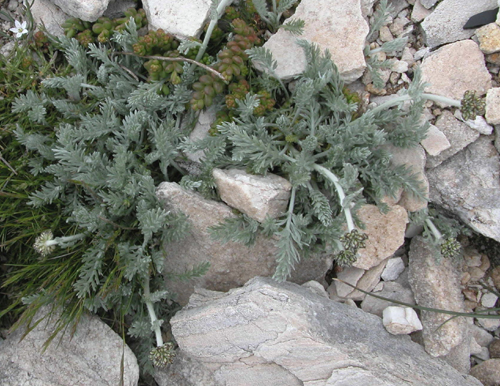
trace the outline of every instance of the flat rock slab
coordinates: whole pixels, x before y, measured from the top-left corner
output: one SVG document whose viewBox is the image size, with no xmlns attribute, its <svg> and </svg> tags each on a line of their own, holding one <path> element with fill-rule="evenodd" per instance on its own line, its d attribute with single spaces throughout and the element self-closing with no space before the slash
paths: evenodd
<svg viewBox="0 0 500 386">
<path fill-rule="evenodd" d="M 304 39 L 317 44 L 323 50 L 328 49 L 332 55 L 332 59 L 338 68 L 342 78 L 347 84 L 361 77 L 366 66 L 363 50 L 365 43 L 365 39 L 369 31 L 368 23 L 362 18 L 360 0 L 302 0 L 292 18 L 304 20 L 305 24 L 304 33 L 297 37 L 281 29 L 265 43 L 264 47 L 270 50 L 277 63 L 276 75 L 283 79 L 290 79 L 304 71 L 306 67 L 306 58 L 302 48 L 296 44 L 297 39 Z"/>
<path fill-rule="evenodd" d="M 83 315 L 72 338 L 67 332 L 59 342 L 59 334 L 49 346 L 46 351 L 42 353 L 43 345 L 55 330 L 54 319 L 50 320 L 46 319 L 41 322 L 21 341 L 26 328 L 20 327 L 4 341 L 0 343 L 0 386 L 48 386 L 71 385 L 113 386 L 120 385 L 120 371 L 123 354 L 124 385 L 138 385 L 139 369 L 136 358 L 130 349 L 112 329 L 96 317 Z M 48 313 L 46 309 L 35 317 L 34 321 Z"/>
<path fill-rule="evenodd" d="M 474 41 L 470 40 L 466 40 L 446 45 L 439 49 L 423 60 L 421 67 L 422 73 L 422 80 L 430 85 L 424 91 L 458 100 L 462 99 L 465 91 L 470 90 L 476 91 L 480 95 L 484 95 L 491 86 L 491 76 L 487 69 L 485 64 L 484 55 Z"/>
<path fill-rule="evenodd" d="M 459 216 L 463 221 L 476 231 L 490 238 L 500 241 L 500 157 L 494 145 L 492 136 L 481 136 L 480 138 L 460 152 L 437 167 L 426 172 L 430 183 L 430 201 L 442 206 Z"/>
<path fill-rule="evenodd" d="M 292 283 L 278 283 L 268 278 L 254 278 L 241 288 L 235 289 L 226 294 L 214 293 L 195 294 L 187 307 L 177 313 L 171 321 L 173 335 L 183 353 L 212 371 L 215 381 L 227 386 L 256 385 L 290 386 L 301 385 L 315 386 L 324 385 L 363 386 L 369 385 L 386 386 L 437 386 L 480 386 L 479 382 L 472 377 L 464 376 L 442 361 L 431 358 L 422 348 L 407 336 L 394 336 L 385 331 L 380 318 L 366 313 L 359 309 L 326 299 Z"/>
<path fill-rule="evenodd" d="M 474 33 L 474 29 L 464 30 L 463 27 L 470 17 L 478 13 L 498 7 L 497 0 L 483 0 L 479 1 L 461 0 L 443 0 L 430 15 L 425 18 L 421 25 L 425 35 L 426 45 L 431 48 L 434 48 L 444 44 L 470 38 Z M 421 2 L 427 9 L 430 2 L 421 0 Z"/>
</svg>

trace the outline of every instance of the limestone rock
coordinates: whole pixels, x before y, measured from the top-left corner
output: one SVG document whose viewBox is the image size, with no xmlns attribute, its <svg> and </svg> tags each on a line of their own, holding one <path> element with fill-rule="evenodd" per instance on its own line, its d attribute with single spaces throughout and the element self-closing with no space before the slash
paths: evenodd
<svg viewBox="0 0 500 386">
<path fill-rule="evenodd" d="M 43 345 L 55 330 L 56 313 L 50 315 L 48 308 L 41 310 L 35 317 L 34 322 L 45 317 L 38 325 L 21 340 L 25 330 L 24 326 L 20 327 L 0 344 L 0 384 L 6 386 L 22 386 L 31 385 L 36 386 L 74 385 L 113 386 L 120 384 L 120 369 L 123 354 L 124 385 L 138 385 L 139 369 L 135 356 L 119 335 L 114 332 L 111 328 L 94 316 L 83 315 L 78 325 L 74 336 L 70 338 L 69 329 L 64 336 L 58 335 L 42 354 Z"/>
<path fill-rule="evenodd" d="M 430 84 L 424 91 L 458 100 L 462 99 L 466 90 L 473 90 L 482 96 L 491 86 L 491 76 L 486 68 L 483 54 L 476 43 L 471 40 L 466 40 L 446 45 L 433 53 L 423 60 L 421 67 L 423 81 Z"/>
<path fill-rule="evenodd" d="M 494 339 L 491 343 L 489 347 L 490 354 L 491 358 L 500 358 L 500 339 Z"/>
<path fill-rule="evenodd" d="M 189 141 L 194 142 L 206 138 L 213 123 L 215 122 L 217 109 L 216 105 L 213 105 L 208 108 L 201 110 L 196 123 L 195 126 L 189 135 Z M 199 150 L 192 153 L 187 151 L 186 155 L 188 159 L 194 162 L 199 162 L 204 159 L 204 150 Z"/>
<path fill-rule="evenodd" d="M 497 0 L 484 0 L 480 1 L 458 0 L 443 0 L 435 9 L 431 15 L 427 16 L 421 25 L 425 36 L 427 46 L 433 48 L 448 43 L 468 39 L 474 34 L 474 30 L 464 30 L 463 27 L 470 17 L 478 13 L 488 10 L 493 9 L 497 7 Z M 429 0 L 420 0 L 425 8 L 429 4 Z M 430 0 L 435 4 L 435 0 Z"/>
<path fill-rule="evenodd" d="M 479 41 L 479 46 L 481 50 L 484 54 L 489 54 L 494 53 L 500 51 L 500 26 L 495 23 L 491 23 L 476 30 L 476 35 Z"/>
<path fill-rule="evenodd" d="M 495 125 L 500 124 L 500 86 L 495 88 L 491 88 L 487 93 L 486 100 L 486 113 L 485 117 L 488 123 Z"/>
<path fill-rule="evenodd" d="M 426 138 L 420 142 L 422 146 L 426 151 L 429 156 L 436 156 L 445 150 L 450 149 L 451 145 L 447 138 L 445 134 L 434 125 L 430 125 Z"/>
<path fill-rule="evenodd" d="M 416 0 L 411 15 L 411 20 L 416 23 L 420 22 L 430 15 L 433 11 L 429 10 L 422 5 L 422 1 L 420 0 Z"/>
<path fill-rule="evenodd" d="M 181 350 L 192 359 L 200 362 L 211 371 L 218 384 L 229 386 L 257 385 L 294 386 L 299 385 L 400 386 L 403 378 L 421 386 L 480 386 L 473 377 L 463 377 L 447 364 L 433 360 L 426 354 L 421 346 L 413 342 L 406 336 L 394 336 L 385 331 L 380 318 L 366 313 L 356 308 L 328 300 L 292 283 L 277 283 L 268 278 L 254 278 L 242 288 L 234 289 L 226 294 L 217 294 L 192 303 L 177 313 L 171 321 L 172 332 Z"/>
<path fill-rule="evenodd" d="M 429 9 L 433 7 L 437 2 L 439 0 L 417 0 L 417 2 L 420 2 L 424 8 Z"/>
<path fill-rule="evenodd" d="M 476 366 L 471 369 L 470 374 L 476 378 L 481 381 L 484 386 L 498 386 L 500 383 L 500 359 L 489 359 Z"/>
<path fill-rule="evenodd" d="M 149 24 L 149 29 L 162 29 L 171 34 L 181 37 L 199 37 L 202 31 L 203 27 L 209 16 L 211 0 L 193 0 L 187 1 L 165 0 L 144 0 L 143 5 Z"/>
<path fill-rule="evenodd" d="M 91 22 L 96 20 L 103 15 L 109 4 L 109 0 L 84 0 L 86 1 L 78 0 L 51 0 L 54 4 L 61 8 L 64 12 L 74 17 L 76 17 L 85 21 L 89 21 Z"/>
<path fill-rule="evenodd" d="M 469 126 L 469 127 L 484 135 L 491 135 L 493 132 L 493 126 L 489 125 L 483 116 L 475 116 L 477 117 L 473 120 L 471 119 L 464 122 Z M 488 92 L 492 90 L 491 88 Z"/>
<path fill-rule="evenodd" d="M 410 304 L 415 304 L 415 301 L 412 290 L 404 287 L 400 284 L 396 282 L 384 282 L 382 290 L 376 293 L 377 296 Z M 372 296 L 366 296 L 361 304 L 361 308 L 366 312 L 382 317 L 384 309 L 390 306 L 394 306 L 397 305 L 388 301 L 376 298 Z"/>
<path fill-rule="evenodd" d="M 223 203 L 204 199 L 197 193 L 185 190 L 175 183 L 164 182 L 158 187 L 157 195 L 168 210 L 179 211 L 187 214 L 190 225 L 189 233 L 182 240 L 170 243 L 165 246 L 167 257 L 165 263 L 165 272 L 181 273 L 205 262 L 210 262 L 210 267 L 207 273 L 201 277 L 188 281 L 182 281 L 172 278 L 167 280 L 167 288 L 178 295 L 177 300 L 181 305 L 185 305 L 193 292 L 195 286 L 212 290 L 225 291 L 242 285 L 251 278 L 258 276 L 273 276 L 277 264 L 275 256 L 276 251 L 275 240 L 259 235 L 251 248 L 240 243 L 232 242 L 224 243 L 211 237 L 208 228 L 217 225 L 225 219 L 235 217 L 230 207 Z M 322 281 L 331 264 L 331 259 L 327 256 L 312 256 L 311 258 L 302 260 L 295 268 L 289 280 L 299 283 L 303 283 L 310 280 Z"/>
<path fill-rule="evenodd" d="M 424 196 L 427 197 L 429 190 L 429 183 L 425 174 L 424 170 L 426 162 L 426 157 L 425 150 L 420 146 L 418 145 L 410 149 L 391 146 L 386 146 L 392 155 L 392 164 L 396 166 L 401 165 L 405 165 L 411 168 L 412 172 L 416 174 L 416 178 L 420 181 L 420 185 L 423 191 Z M 410 193 L 404 191 L 398 204 L 411 212 L 417 211 L 427 207 L 427 201 L 423 199 L 414 196 Z"/>
<path fill-rule="evenodd" d="M 383 310 L 383 323 L 387 331 L 393 335 L 408 334 L 413 333 L 411 332 L 422 330 L 422 325 L 415 311 L 411 308 L 407 307 L 390 306 Z"/>
<path fill-rule="evenodd" d="M 458 270 L 449 259 L 442 258 L 438 264 L 431 247 L 426 243 L 422 237 L 416 237 L 412 239 L 409 255 L 409 275 L 410 283 L 418 305 L 427 307 L 460 312 L 464 312 L 464 305 L 460 285 Z M 468 329 L 467 323 L 464 317 L 455 318 L 445 323 L 451 316 L 442 314 L 421 310 L 421 321 L 423 325 L 423 338 L 425 350 L 431 355 L 437 357 L 446 355 L 455 347 L 461 344 L 467 334 Z"/>
<path fill-rule="evenodd" d="M 381 276 L 381 278 L 385 281 L 391 281 L 396 280 L 403 271 L 404 271 L 405 267 L 404 263 L 401 257 L 397 257 L 389 259 Z"/>
<path fill-rule="evenodd" d="M 365 225 L 363 232 L 368 235 L 368 240 L 366 240 L 366 247 L 358 250 L 358 257 L 355 263 L 353 263 L 353 267 L 359 268 L 367 270 L 379 264 L 387 258 L 392 256 L 397 249 L 404 243 L 404 235 L 408 216 L 406 210 L 402 207 L 398 205 L 393 206 L 387 214 L 382 214 L 378 208 L 374 205 L 364 205 L 357 213 L 359 218 Z"/>
<path fill-rule="evenodd" d="M 387 262 L 385 260 L 376 266 L 366 271 L 355 267 L 351 267 L 345 268 L 337 274 L 337 278 L 342 280 L 364 291 L 369 292 L 373 290 L 380 281 L 380 276 Z M 359 301 L 365 298 L 366 294 L 348 285 L 338 281 L 334 281 L 332 285 L 336 285 L 336 292 L 338 297 Z"/>
<path fill-rule="evenodd" d="M 500 157 L 492 142 L 493 137 L 482 137 L 446 162 L 435 168 L 427 171 L 427 175 L 429 179 L 431 188 L 430 193 L 430 200 L 459 216 L 462 220 L 476 231 L 490 238 L 500 241 Z"/>
<path fill-rule="evenodd" d="M 433 168 L 439 165 L 444 161 L 451 157 L 479 138 L 480 134 L 475 130 L 471 129 L 468 125 L 455 118 L 451 112 L 445 110 L 438 118 L 435 126 L 445 135 L 451 146 L 437 155 L 427 157 L 426 166 L 428 168 Z"/>
<path fill-rule="evenodd" d="M 267 217 L 276 218 L 286 212 L 292 186 L 285 178 L 269 173 L 265 176 L 253 175 L 239 169 L 232 169 L 222 170 L 217 168 L 213 170 L 213 175 L 218 192 L 222 200 L 230 206 L 237 209 L 252 218 L 262 223 Z"/>
<path fill-rule="evenodd" d="M 493 336 L 488 332 L 482 328 L 474 324 L 473 323 L 470 327 L 470 329 L 471 335 L 478 344 L 482 347 L 487 347 L 493 340 Z"/>
<path fill-rule="evenodd" d="M 35 0 L 31 6 L 31 10 L 34 20 L 36 24 L 43 24 L 48 32 L 56 36 L 64 36 L 64 31 L 61 26 L 70 16 L 57 6 L 53 4 L 50 0 Z"/>
<path fill-rule="evenodd" d="M 303 72 L 306 67 L 306 59 L 302 48 L 296 44 L 297 39 L 304 39 L 317 44 L 323 50 L 329 50 L 343 80 L 348 84 L 361 77 L 366 66 L 363 51 L 369 28 L 361 13 L 360 0 L 303 0 L 297 7 L 295 14 L 291 19 L 295 18 L 305 20 L 304 32 L 301 36 L 297 37 L 281 29 L 265 43 L 264 47 L 270 50 L 278 65 L 275 73 L 281 78 L 290 79 Z"/>
</svg>

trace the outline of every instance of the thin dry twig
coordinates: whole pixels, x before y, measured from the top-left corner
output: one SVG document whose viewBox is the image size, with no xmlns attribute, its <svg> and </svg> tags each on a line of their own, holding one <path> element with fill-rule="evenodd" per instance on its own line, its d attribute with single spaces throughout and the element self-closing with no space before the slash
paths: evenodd
<svg viewBox="0 0 500 386">
<path fill-rule="evenodd" d="M 141 58 L 157 60 L 165 61 L 182 62 L 187 62 L 199 66 L 215 75 L 221 79 L 226 83 L 228 82 L 223 75 L 217 71 L 210 67 L 204 64 L 188 58 L 180 57 L 175 58 L 159 56 L 140 56 L 135 54 L 131 52 L 116 52 L 113 54 L 119 54 L 132 56 L 136 56 Z"/>
<path fill-rule="evenodd" d="M 19 175 L 18 174 L 14 168 L 9 164 L 7 160 L 5 160 L 1 154 L 0 152 L 0 160 L 12 171 L 15 175 Z"/>
</svg>

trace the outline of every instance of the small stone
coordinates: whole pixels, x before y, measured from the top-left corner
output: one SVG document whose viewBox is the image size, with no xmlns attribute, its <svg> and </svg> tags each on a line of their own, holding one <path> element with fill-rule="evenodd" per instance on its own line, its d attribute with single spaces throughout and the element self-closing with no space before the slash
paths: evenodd
<svg viewBox="0 0 500 386">
<path fill-rule="evenodd" d="M 415 331 L 422 330 L 422 325 L 416 313 L 412 308 L 406 307 L 401 307 L 391 306 L 386 308 L 383 312 L 383 323 L 385 327 L 388 332 L 394 335 L 405 334 L 409 334 Z"/>
<path fill-rule="evenodd" d="M 435 125 L 447 138 L 451 146 L 447 149 L 434 156 L 430 155 L 427 158 L 425 167 L 429 168 L 435 168 L 443 162 L 451 157 L 479 138 L 480 134 L 461 121 L 455 118 L 450 111 L 445 110 L 437 120 Z"/>
<path fill-rule="evenodd" d="M 104 12 L 108 6 L 110 0 L 87 0 L 83 1 L 79 0 L 51 0 L 53 4 L 59 7 L 64 12 L 72 16 L 83 20 L 92 22 L 97 20 Z"/>
<path fill-rule="evenodd" d="M 411 16 L 411 20 L 416 23 L 419 23 L 432 13 L 432 11 L 427 9 L 422 5 L 420 0 L 416 0 L 413 8 Z"/>
<path fill-rule="evenodd" d="M 430 125 L 427 133 L 427 137 L 423 140 L 420 143 L 426 151 L 430 156 L 436 156 L 445 150 L 450 149 L 451 145 L 447 138 L 445 134 L 434 125 Z"/>
<path fill-rule="evenodd" d="M 499 290 L 500 288 L 500 266 L 496 266 L 490 273 L 490 276 L 497 290 Z"/>
<path fill-rule="evenodd" d="M 328 294 L 324 287 L 319 282 L 314 280 L 311 280 L 301 285 L 303 286 L 302 287 L 309 289 L 309 290 L 318 295 L 327 298 L 329 298 Z"/>
<path fill-rule="evenodd" d="M 237 169 L 232 169 L 222 170 L 217 168 L 213 170 L 213 175 L 217 189 L 222 200 L 230 206 L 239 210 L 257 221 L 262 222 L 268 217 L 275 218 L 281 216 L 286 210 L 290 196 L 290 192 L 292 185 L 287 180 L 282 177 L 269 173 L 265 176 L 261 176 L 249 174 L 243 170 Z"/>
<path fill-rule="evenodd" d="M 484 271 L 478 267 L 471 267 L 473 268 L 469 268 L 468 272 L 470 273 L 472 282 L 476 282 L 483 278 L 485 275 L 485 271 Z"/>
<path fill-rule="evenodd" d="M 481 255 L 476 249 L 472 248 L 466 248 L 464 252 L 464 255 L 463 260 L 467 267 L 480 267 L 482 262 L 482 258 Z"/>
<path fill-rule="evenodd" d="M 377 293 L 377 296 L 392 300 L 394 300 L 408 304 L 415 305 L 415 300 L 413 294 L 410 288 L 406 288 L 397 282 L 381 282 L 383 286 L 382 290 Z M 382 317 L 383 313 L 383 310 L 390 306 L 395 306 L 396 304 L 389 301 L 374 297 L 375 296 L 366 296 L 361 304 L 361 308 L 366 312 Z M 375 288 L 374 290 L 371 292 L 375 292 Z"/>
<path fill-rule="evenodd" d="M 427 9 L 429 9 L 433 7 L 437 2 L 439 0 L 419 0 L 419 1 L 422 5 L 424 7 Z"/>
<path fill-rule="evenodd" d="M 481 354 L 483 347 L 482 347 L 477 343 L 475 339 L 471 339 L 470 342 L 470 355 L 476 355 Z"/>
<path fill-rule="evenodd" d="M 409 21 L 406 17 L 399 15 L 389 26 L 390 32 L 391 32 L 393 36 L 399 37 L 407 34 L 404 28 L 404 27 L 410 23 L 410 19 Z"/>
<path fill-rule="evenodd" d="M 486 254 L 482 254 L 481 257 L 481 265 L 478 267 L 482 270 L 486 272 L 490 267 L 491 264 L 489 259 L 487 255 Z M 493 285 L 493 283 L 490 284 Z"/>
<path fill-rule="evenodd" d="M 497 330 L 500 326 L 500 319 L 477 318 L 477 320 L 478 324 L 486 330 L 489 331 L 493 331 Z M 477 312 L 480 309 L 476 309 Z"/>
<path fill-rule="evenodd" d="M 392 256 L 397 249 L 404 243 L 404 235 L 408 216 L 406 210 L 402 207 L 398 205 L 391 207 L 387 214 L 382 214 L 376 205 L 365 205 L 358 210 L 358 217 L 365 225 L 364 233 L 369 237 L 366 243 L 366 247 L 359 250 L 357 262 L 353 263 L 353 267 L 364 269 L 369 269 L 379 264 L 387 258 Z"/>
<path fill-rule="evenodd" d="M 362 269 L 354 267 L 346 267 L 341 272 L 337 273 L 337 278 L 345 282 L 355 286 L 366 271 Z M 335 286 L 336 290 L 336 295 L 341 298 L 345 298 L 354 291 L 354 288 L 350 286 L 339 281 L 334 281 Z"/>
<path fill-rule="evenodd" d="M 475 354 L 475 357 L 483 361 L 489 360 L 491 358 L 490 353 L 488 348 L 484 347 L 482 347 L 479 353 Z"/>
<path fill-rule="evenodd" d="M 382 26 L 379 33 L 380 39 L 383 42 L 388 42 L 394 40 L 394 39 L 388 26 Z"/>
<path fill-rule="evenodd" d="M 493 339 L 494 339 L 492 335 L 481 327 L 476 325 L 477 324 L 473 324 L 471 325 L 470 326 L 470 332 L 472 336 L 481 347 L 486 347 L 492 343 Z"/>
<path fill-rule="evenodd" d="M 485 386 L 496 386 L 500 385 L 500 359 L 489 359 L 476 366 L 471 369 L 470 374 L 479 380 Z"/>
<path fill-rule="evenodd" d="M 404 61 L 400 60 L 396 60 L 393 64 L 392 63 L 391 70 L 396 72 L 399 73 L 403 73 L 408 71 L 408 63 Z"/>
<path fill-rule="evenodd" d="M 489 346 L 490 357 L 493 358 L 500 358 L 500 339 L 494 339 Z"/>
<path fill-rule="evenodd" d="M 498 299 L 498 296 L 490 292 L 486 292 L 488 293 L 483 294 L 481 298 L 481 305 L 487 308 L 491 308 L 495 307 L 495 305 Z"/>
<path fill-rule="evenodd" d="M 19 4 L 18 3 L 16 0 L 10 0 L 8 5 L 7 8 L 8 10 L 12 12 L 16 11 L 17 8 Z"/>
<path fill-rule="evenodd" d="M 468 120 L 464 122 L 471 128 L 484 135 L 491 135 L 493 132 L 493 127 L 487 123 L 487 122 L 484 117 L 480 116 L 475 116 L 477 117 L 473 120 Z"/>
<path fill-rule="evenodd" d="M 461 283 L 462 285 L 466 285 L 470 280 L 471 276 L 470 273 L 466 272 L 463 272 L 462 275 L 461 279 Z"/>
<path fill-rule="evenodd" d="M 389 259 L 383 272 L 381 276 L 381 278 L 385 281 L 391 281 L 396 280 L 403 271 L 404 271 L 405 267 L 404 263 L 401 257 L 395 257 L 397 258 L 393 258 Z"/>
<path fill-rule="evenodd" d="M 481 50 L 484 54 L 491 54 L 500 51 L 500 26 L 495 23 L 491 23 L 476 30 L 476 35 L 479 41 L 479 46 Z"/>
<path fill-rule="evenodd" d="M 487 93 L 486 98 L 486 113 L 485 118 L 488 123 L 494 125 L 500 124 L 500 86 L 495 88 L 491 88 Z"/>
</svg>

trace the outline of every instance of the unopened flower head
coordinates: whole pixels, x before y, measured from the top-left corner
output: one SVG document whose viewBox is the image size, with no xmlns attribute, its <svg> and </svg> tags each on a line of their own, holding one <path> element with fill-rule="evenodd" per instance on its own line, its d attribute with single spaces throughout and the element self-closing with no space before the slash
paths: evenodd
<svg viewBox="0 0 500 386">
<path fill-rule="evenodd" d="M 175 355 L 174 345 L 170 342 L 168 342 L 163 345 L 155 348 L 150 352 L 150 359 L 155 367 L 161 368 L 165 367 L 172 362 Z"/>
<path fill-rule="evenodd" d="M 53 252 L 55 248 L 55 244 L 53 240 L 53 236 L 52 232 L 50 230 L 42 232 L 35 240 L 34 247 L 34 248 L 37 252 L 41 254 L 42 258 L 48 255 Z"/>
<path fill-rule="evenodd" d="M 10 31 L 16 34 L 16 38 L 19 38 L 28 33 L 26 20 L 25 22 L 20 23 L 19 21 L 15 20 L 15 26 L 14 28 L 10 28 Z"/>
</svg>

